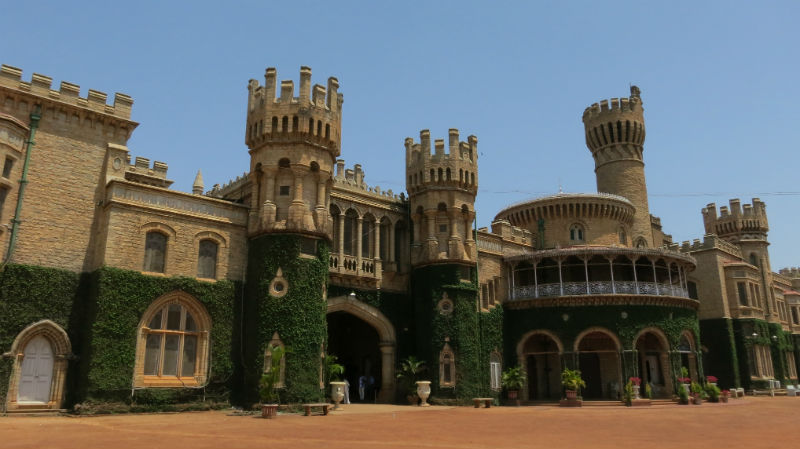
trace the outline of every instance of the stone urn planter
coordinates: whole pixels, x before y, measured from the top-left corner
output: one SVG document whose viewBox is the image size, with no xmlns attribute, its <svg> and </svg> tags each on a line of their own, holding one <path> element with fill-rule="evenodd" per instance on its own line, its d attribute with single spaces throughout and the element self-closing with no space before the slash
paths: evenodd
<svg viewBox="0 0 800 449">
<path fill-rule="evenodd" d="M 346 386 L 345 382 L 335 381 L 330 382 L 331 392 L 331 398 L 334 402 L 334 406 L 333 410 L 337 410 L 340 409 L 340 403 L 344 397 L 344 390 Z"/>
<path fill-rule="evenodd" d="M 633 385 L 634 398 L 632 399 L 637 400 L 641 399 L 640 392 L 640 385 Z"/>
<path fill-rule="evenodd" d="M 427 398 L 429 397 L 431 392 L 430 387 L 431 381 L 416 381 L 417 389 L 417 394 L 421 400 L 419 405 L 423 407 L 430 406 L 427 402 Z"/>
<path fill-rule="evenodd" d="M 271 419 L 276 418 L 277 414 L 278 404 L 262 404 L 262 418 Z"/>
<path fill-rule="evenodd" d="M 565 389 L 566 398 L 569 400 L 576 400 L 577 398 L 577 390 L 573 390 L 567 389 L 566 391 Z"/>
</svg>

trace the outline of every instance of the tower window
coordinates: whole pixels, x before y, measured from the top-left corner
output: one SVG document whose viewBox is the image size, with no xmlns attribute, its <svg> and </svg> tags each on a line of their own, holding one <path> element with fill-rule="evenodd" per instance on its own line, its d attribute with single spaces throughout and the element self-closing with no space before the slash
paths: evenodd
<svg viewBox="0 0 800 449">
<path fill-rule="evenodd" d="M 288 196 L 290 193 L 290 186 L 286 185 L 279 187 L 279 195 L 282 196 Z"/>
<path fill-rule="evenodd" d="M 145 253 L 143 271 L 159 273 L 164 273 L 165 269 L 165 258 L 166 252 L 167 236 L 159 232 L 151 231 L 146 234 Z"/>
<path fill-rule="evenodd" d="M 14 159 L 9 157 L 6 157 L 3 169 L 2 177 L 7 178 L 9 178 L 14 163 Z"/>
<path fill-rule="evenodd" d="M 218 248 L 218 244 L 212 240 L 203 240 L 199 242 L 198 261 L 198 272 L 197 276 L 200 278 L 212 279 L 216 279 L 216 271 Z"/>
<path fill-rule="evenodd" d="M 570 231 L 570 241 L 574 243 L 584 242 L 584 231 L 583 227 L 579 224 L 573 224 L 570 228 L 569 233 Z"/>
</svg>

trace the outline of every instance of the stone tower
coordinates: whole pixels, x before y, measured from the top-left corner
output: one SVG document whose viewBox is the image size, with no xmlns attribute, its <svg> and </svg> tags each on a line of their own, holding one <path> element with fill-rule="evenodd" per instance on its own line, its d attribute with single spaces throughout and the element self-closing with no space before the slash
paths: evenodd
<svg viewBox="0 0 800 449">
<path fill-rule="evenodd" d="M 324 236 L 330 239 L 331 229 L 328 207 L 331 179 L 337 157 L 340 153 L 341 131 L 342 94 L 338 93 L 338 80 L 333 77 L 328 78 L 327 88 L 320 85 L 311 86 L 311 68 L 301 66 L 299 96 L 294 98 L 294 83 L 290 80 L 282 80 L 280 94 L 276 97 L 276 71 L 273 67 L 266 70 L 264 87 L 255 80 L 250 80 L 247 87 L 249 91 L 245 142 L 250 149 L 252 186 L 249 231 L 251 235 L 283 230 Z"/>
<path fill-rule="evenodd" d="M 416 144 L 412 138 L 406 138 L 406 179 L 414 230 L 411 260 L 412 265 L 442 262 L 457 262 L 475 264 L 477 256 L 471 225 L 475 217 L 474 204 L 477 191 L 477 137 L 469 136 L 467 142 L 460 142 L 458 129 L 450 129 L 447 153 L 443 139 L 435 139 L 433 155 L 431 151 L 430 131 L 424 129 L 420 133 L 420 142 Z"/>
<path fill-rule="evenodd" d="M 649 210 L 643 158 L 643 145 L 645 138 L 645 129 L 642 104 L 638 87 L 632 85 L 630 98 L 614 98 L 596 103 L 585 109 L 583 116 L 586 144 L 594 157 L 598 192 L 619 195 L 628 199 L 636 208 L 631 232 L 633 246 L 654 246 Z"/>
<path fill-rule="evenodd" d="M 778 320 L 777 306 L 772 289 L 764 287 L 771 285 L 772 273 L 768 251 L 769 244 L 767 237 L 769 229 L 765 203 L 758 198 L 752 198 L 752 204 L 742 204 L 739 198 L 729 200 L 729 206 L 720 206 L 718 215 L 716 203 L 710 203 L 701 210 L 706 234 L 715 234 L 740 248 L 744 260 L 758 269 L 761 281 L 759 286 L 761 298 L 767 298 L 765 311 L 769 320 Z"/>
<path fill-rule="evenodd" d="M 448 145 L 443 139 L 435 140 L 432 154 L 429 130 L 421 130 L 419 144 L 411 138 L 405 139 L 406 157 L 406 178 L 410 212 L 413 224 L 411 291 L 415 306 L 415 321 L 418 329 L 425 329 L 417 334 L 417 351 L 422 359 L 441 362 L 432 364 L 431 377 L 440 381 L 431 383 L 432 393 L 438 397 L 467 399 L 477 394 L 486 394 L 481 360 L 488 360 L 489 354 L 481 347 L 480 314 L 477 310 L 477 250 L 473 235 L 472 224 L 475 217 L 474 204 L 478 186 L 477 163 L 477 138 L 471 135 L 466 142 L 460 142 L 458 129 L 450 129 Z M 452 310 L 452 319 L 443 317 L 439 311 L 443 309 Z M 452 365 L 446 364 L 442 360 L 452 361 Z"/>
<path fill-rule="evenodd" d="M 273 67 L 266 70 L 264 87 L 254 80 L 249 81 L 246 135 L 245 140 L 251 156 L 250 183 L 251 210 L 248 222 L 249 241 L 247 266 L 245 331 L 248 336 L 246 381 L 250 394 L 254 396 L 263 366 L 275 344 L 291 348 L 291 355 L 285 358 L 285 378 L 282 399 L 289 402 L 318 401 L 321 397 L 321 353 L 327 340 L 326 298 L 332 225 L 329 213 L 330 193 L 335 162 L 340 152 L 341 115 L 343 99 L 336 78 L 328 78 L 327 88 L 320 85 L 311 86 L 311 68 L 301 66 L 299 96 L 295 98 L 293 81 L 282 81 L 280 93 L 276 97 L 276 71 Z"/>
</svg>

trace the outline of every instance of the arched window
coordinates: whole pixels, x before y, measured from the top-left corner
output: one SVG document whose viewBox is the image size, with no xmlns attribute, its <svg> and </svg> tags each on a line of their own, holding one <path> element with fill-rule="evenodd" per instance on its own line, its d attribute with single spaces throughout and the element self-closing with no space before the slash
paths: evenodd
<svg viewBox="0 0 800 449">
<path fill-rule="evenodd" d="M 440 387 L 451 387 L 455 386 L 455 359 L 454 354 L 449 344 L 447 342 L 440 353 L 439 367 L 440 377 Z"/>
<path fill-rule="evenodd" d="M 165 273 L 165 262 L 167 242 L 167 236 L 161 232 L 151 231 L 146 233 L 145 254 L 143 266 L 143 271 L 150 272 L 161 273 Z"/>
<path fill-rule="evenodd" d="M 640 237 L 636 239 L 635 244 L 634 246 L 637 248 L 646 248 L 647 246 L 647 241 L 642 237 Z"/>
<path fill-rule="evenodd" d="M 758 266 L 758 259 L 756 254 L 755 253 L 751 253 L 749 256 L 749 263 L 754 266 Z"/>
<path fill-rule="evenodd" d="M 619 228 L 618 233 L 619 243 L 623 245 L 627 245 L 627 236 L 624 228 Z"/>
<path fill-rule="evenodd" d="M 490 356 L 490 387 L 494 390 L 499 391 L 501 388 L 501 374 L 502 360 L 500 355 L 497 351 L 493 351 Z"/>
<path fill-rule="evenodd" d="M 271 369 L 273 361 L 272 352 L 274 348 L 280 347 L 285 350 L 285 347 L 277 332 L 275 332 L 270 342 L 265 350 L 264 359 L 264 365 L 263 372 L 268 373 Z M 278 381 L 275 385 L 276 388 L 281 388 L 285 387 L 285 364 L 286 360 L 285 351 L 280 359 L 279 377 Z"/>
<path fill-rule="evenodd" d="M 218 244 L 212 240 L 207 239 L 200 241 L 199 245 L 198 260 L 197 277 L 201 278 L 214 279 L 216 278 L 216 271 L 218 248 Z"/>
<path fill-rule="evenodd" d="M 205 383 L 207 367 L 208 337 L 210 326 L 210 321 L 203 307 L 192 298 L 182 293 L 174 293 L 165 296 L 153 303 L 145 313 L 139 327 L 139 342 L 136 355 L 137 360 L 134 386 L 161 387 L 193 386 Z"/>
<path fill-rule="evenodd" d="M 582 225 L 578 224 L 574 224 L 570 226 L 570 242 L 577 243 L 584 242 L 584 229 Z"/>
</svg>

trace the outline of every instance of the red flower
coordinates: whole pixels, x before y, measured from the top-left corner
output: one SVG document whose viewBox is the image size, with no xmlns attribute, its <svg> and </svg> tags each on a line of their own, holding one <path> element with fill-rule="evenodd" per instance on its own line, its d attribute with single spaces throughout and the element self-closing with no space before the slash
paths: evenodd
<svg viewBox="0 0 800 449">
<path fill-rule="evenodd" d="M 730 395 L 730 391 L 726 389 L 727 390 L 722 390 L 721 393 L 722 395 L 726 396 Z"/>
<path fill-rule="evenodd" d="M 635 385 L 639 387 L 641 383 L 641 379 L 638 377 L 630 377 L 629 380 L 631 382 Z"/>
<path fill-rule="evenodd" d="M 687 377 L 682 377 L 677 380 L 681 383 L 691 383 L 691 379 Z"/>
<path fill-rule="evenodd" d="M 707 381 L 711 383 L 715 383 L 719 380 L 714 376 L 707 376 Z"/>
</svg>

